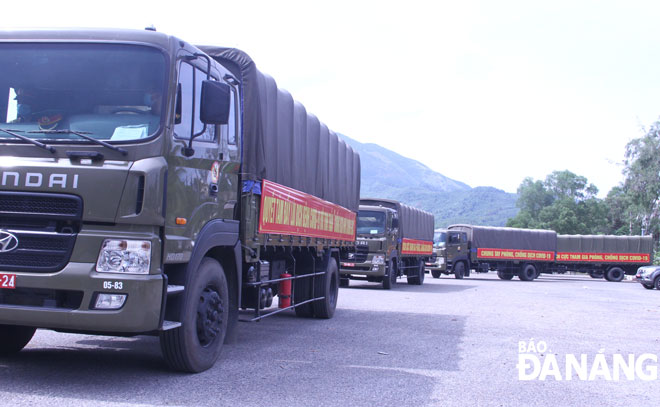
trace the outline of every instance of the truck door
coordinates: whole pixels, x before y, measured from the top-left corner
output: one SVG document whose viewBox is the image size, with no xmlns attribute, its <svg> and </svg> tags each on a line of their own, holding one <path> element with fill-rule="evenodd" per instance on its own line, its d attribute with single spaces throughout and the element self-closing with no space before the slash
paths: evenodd
<svg viewBox="0 0 660 407">
<path fill-rule="evenodd" d="M 446 248 L 447 252 L 447 258 L 448 264 L 453 264 L 457 260 L 467 257 L 468 253 L 467 246 L 467 236 L 464 232 L 450 231 L 448 232 Z"/>
<path fill-rule="evenodd" d="M 168 169 L 165 232 L 167 236 L 165 250 L 167 262 L 187 262 L 190 258 L 195 240 L 202 227 L 213 219 L 233 219 L 238 190 L 239 155 L 237 101 L 235 87 L 232 92 L 234 107 L 230 112 L 229 125 L 204 125 L 199 118 L 202 82 L 207 79 L 207 63 L 202 59 L 183 59 L 177 62 L 177 79 L 174 128 L 171 136 L 171 147 L 168 157 Z M 218 75 L 212 72 L 211 80 L 218 80 Z M 187 149 L 193 135 L 192 149 Z"/>
</svg>

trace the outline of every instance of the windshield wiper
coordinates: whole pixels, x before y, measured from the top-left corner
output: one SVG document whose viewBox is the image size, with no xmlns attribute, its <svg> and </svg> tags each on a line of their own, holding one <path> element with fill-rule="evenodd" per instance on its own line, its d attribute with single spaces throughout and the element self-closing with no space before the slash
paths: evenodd
<svg viewBox="0 0 660 407">
<path fill-rule="evenodd" d="M 17 133 L 16 132 L 22 130 L 6 129 L 0 128 L 0 131 L 37 146 L 46 150 L 52 153 L 56 153 L 56 149 L 53 147 L 24 136 Z"/>
<path fill-rule="evenodd" d="M 27 133 L 53 134 L 73 134 L 92 142 L 118 152 L 123 155 L 127 155 L 128 151 L 124 149 L 94 138 L 89 136 L 88 134 L 93 134 L 89 132 L 74 131 L 69 129 L 63 129 L 61 130 L 40 130 L 30 131 Z"/>
</svg>

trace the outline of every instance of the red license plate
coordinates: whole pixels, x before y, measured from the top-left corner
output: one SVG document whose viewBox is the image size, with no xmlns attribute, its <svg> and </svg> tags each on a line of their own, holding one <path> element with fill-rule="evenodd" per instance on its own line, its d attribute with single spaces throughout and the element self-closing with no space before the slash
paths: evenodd
<svg viewBox="0 0 660 407">
<path fill-rule="evenodd" d="M 16 287 L 15 282 L 16 284 L 16 275 L 14 274 L 0 274 L 0 289 L 15 289 Z"/>
</svg>

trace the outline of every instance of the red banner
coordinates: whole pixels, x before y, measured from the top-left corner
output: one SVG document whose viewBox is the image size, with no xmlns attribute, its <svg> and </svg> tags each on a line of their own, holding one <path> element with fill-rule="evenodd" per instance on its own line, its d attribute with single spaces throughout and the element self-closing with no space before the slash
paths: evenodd
<svg viewBox="0 0 660 407">
<path fill-rule="evenodd" d="M 433 242 L 429 241 L 417 240 L 404 238 L 402 241 L 402 247 L 401 254 L 409 254 L 430 255 L 432 254 L 433 246 Z"/>
<path fill-rule="evenodd" d="M 356 214 L 347 209 L 309 194 L 263 179 L 259 226 L 259 233 L 270 233 L 322 238 L 350 241 L 355 241 L 356 221 Z"/>
<path fill-rule="evenodd" d="M 557 262 L 584 262 L 605 263 L 609 262 L 616 263 L 650 263 L 650 254 L 642 253 L 587 253 L 565 252 L 557 252 Z"/>
<path fill-rule="evenodd" d="M 550 251 L 521 250 L 511 249 L 502 249 L 480 248 L 477 251 L 477 257 L 487 259 L 516 260 L 533 260 L 552 261 L 554 258 L 554 252 Z"/>
</svg>

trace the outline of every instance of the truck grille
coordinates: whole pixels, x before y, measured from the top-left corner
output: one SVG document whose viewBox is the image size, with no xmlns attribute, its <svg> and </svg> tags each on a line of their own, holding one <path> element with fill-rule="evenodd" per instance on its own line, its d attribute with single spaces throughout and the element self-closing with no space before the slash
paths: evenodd
<svg viewBox="0 0 660 407">
<path fill-rule="evenodd" d="M 14 235 L 18 241 L 16 249 L 8 252 L 0 253 L 0 271 L 17 271 L 43 273 L 60 271 L 69 261 L 81 223 L 82 215 L 82 201 L 79 197 L 71 195 L 39 193 L 0 192 L 0 230 Z"/>
<path fill-rule="evenodd" d="M 356 248 L 354 262 L 359 263 L 365 262 L 367 259 L 369 251 L 369 247 L 366 245 L 358 245 Z"/>
</svg>

